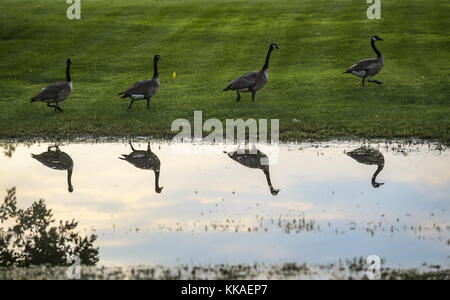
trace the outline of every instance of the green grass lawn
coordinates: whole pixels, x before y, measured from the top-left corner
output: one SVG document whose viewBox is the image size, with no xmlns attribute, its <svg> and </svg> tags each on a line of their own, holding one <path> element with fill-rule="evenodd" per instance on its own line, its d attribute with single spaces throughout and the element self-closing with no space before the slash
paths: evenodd
<svg viewBox="0 0 450 300">
<path fill-rule="evenodd" d="M 67 4 L 62 0 L 1 0 L 0 8 L 0 137 L 52 137 L 149 135 L 160 138 L 174 135 L 170 128 L 173 120 L 179 118 L 193 119 L 193 110 L 202 110 L 204 119 L 253 118 L 280 119 L 280 137 L 285 140 L 348 138 L 415 138 L 434 139 L 450 143 L 450 32 L 450 2 L 446 0 L 410 0 L 382 1 L 382 20 L 367 20 L 365 0 L 294 0 L 217 1 L 195 0 L 184 1 L 168 0 L 151 1 L 137 0 L 82 0 L 82 20 L 67 20 L 66 15 Z M 275 42 L 282 48 L 272 53 L 269 84 L 257 94 L 254 104 L 249 94 L 243 94 L 242 102 L 236 103 L 234 92 L 223 93 L 222 89 L 232 80 L 246 72 L 261 69 L 270 42 Z M 131 113 L 127 112 L 128 101 L 116 95 L 138 80 L 153 76 L 153 54 L 161 54 L 160 73 L 161 88 L 152 101 L 152 108 L 148 112 L 143 101 L 136 102 Z M 73 93 L 62 105 L 64 113 L 56 114 L 42 103 L 29 103 L 29 99 L 48 83 L 65 80 L 65 60 L 68 56 L 72 58 Z M 384 85 L 369 84 L 366 88 L 361 88 L 359 78 L 340 74 L 357 60 L 376 56 L 370 47 L 370 36 L 377 34 L 385 40 L 377 44 L 385 57 L 385 68 L 374 78 L 384 81 Z"/>
</svg>

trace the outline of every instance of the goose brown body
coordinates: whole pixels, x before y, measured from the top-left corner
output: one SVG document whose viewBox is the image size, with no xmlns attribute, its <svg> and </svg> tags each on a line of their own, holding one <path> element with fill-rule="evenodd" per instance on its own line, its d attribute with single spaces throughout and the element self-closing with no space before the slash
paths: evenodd
<svg viewBox="0 0 450 300">
<path fill-rule="evenodd" d="M 128 144 L 130 144 L 132 151 L 130 154 L 124 154 L 118 159 L 124 160 L 130 163 L 136 167 L 141 169 L 148 170 L 153 170 L 155 174 L 155 191 L 160 194 L 163 188 L 164 187 L 160 187 L 159 184 L 160 173 L 161 163 L 157 155 L 151 151 L 150 142 L 148 145 L 147 150 L 136 150 L 133 146 L 131 142 Z"/>
<path fill-rule="evenodd" d="M 346 153 L 350 157 L 362 164 L 369 165 L 376 165 L 377 169 L 372 176 L 371 183 L 374 188 L 378 188 L 385 183 L 380 183 L 376 181 L 376 178 L 383 169 L 385 164 L 384 156 L 380 151 L 376 149 L 371 147 L 367 147 L 363 146 L 363 147 L 358 148 Z"/>
<path fill-rule="evenodd" d="M 159 76 L 157 62 L 162 58 L 158 55 L 154 55 L 154 73 L 152 79 L 147 79 L 139 81 L 134 84 L 126 90 L 118 94 L 123 96 L 120 98 L 130 98 L 131 100 L 130 104 L 127 111 L 131 111 L 131 108 L 135 100 L 147 100 L 147 109 L 151 108 L 150 107 L 150 101 L 152 97 L 156 94 L 160 86 Z"/>
<path fill-rule="evenodd" d="M 269 63 L 271 52 L 275 49 L 279 49 L 278 44 L 272 43 L 269 48 L 266 58 L 266 61 L 263 67 L 260 71 L 246 73 L 230 83 L 223 91 L 233 90 L 237 92 L 237 101 L 239 101 L 241 96 L 240 97 L 240 92 L 252 92 L 252 99 L 254 102 L 256 92 L 263 88 L 267 83 L 269 78 L 268 73 Z"/>
<path fill-rule="evenodd" d="M 35 102 L 38 101 L 42 102 L 47 103 L 47 106 L 55 108 L 55 111 L 63 111 L 60 106 L 60 103 L 67 99 L 73 90 L 73 86 L 71 78 L 70 71 L 71 59 L 69 58 L 66 62 L 66 82 L 59 82 L 51 84 L 43 89 L 35 96 L 31 98 L 31 102 Z"/>
<path fill-rule="evenodd" d="M 57 82 L 59 83 L 54 83 L 44 88 L 35 96 L 31 98 L 31 102 L 40 101 L 46 103 L 59 103 L 67 99 L 70 94 L 72 90 L 72 86 L 71 83 L 65 82 Z"/>
<path fill-rule="evenodd" d="M 370 82 L 374 82 L 378 84 L 382 84 L 382 82 L 375 80 L 371 80 L 371 78 L 378 74 L 384 66 L 384 57 L 380 51 L 379 51 L 375 45 L 375 41 L 380 41 L 384 40 L 374 35 L 371 39 L 371 45 L 374 51 L 377 55 L 377 58 L 367 59 L 361 60 L 357 63 L 353 65 L 345 71 L 344 70 L 343 74 L 351 74 L 358 77 L 362 78 L 362 86 L 364 86 L 365 78 Z"/>
<path fill-rule="evenodd" d="M 47 151 L 40 154 L 32 154 L 31 156 L 38 161 L 47 167 L 56 170 L 67 170 L 67 176 L 68 188 L 69 192 L 73 192 L 72 177 L 73 170 L 74 166 L 74 163 L 71 157 L 66 153 L 61 151 L 58 145 L 48 147 Z"/>
<path fill-rule="evenodd" d="M 270 189 L 272 195 L 277 195 L 280 190 L 273 187 L 270 176 L 269 159 L 266 154 L 258 150 L 254 149 L 250 152 L 247 148 L 242 154 L 239 150 L 234 152 L 225 152 L 230 158 L 242 165 L 246 167 L 255 169 L 259 169 L 263 171 L 266 177 L 267 183 Z M 255 150 L 256 150 L 256 153 L 251 153 Z"/>
</svg>

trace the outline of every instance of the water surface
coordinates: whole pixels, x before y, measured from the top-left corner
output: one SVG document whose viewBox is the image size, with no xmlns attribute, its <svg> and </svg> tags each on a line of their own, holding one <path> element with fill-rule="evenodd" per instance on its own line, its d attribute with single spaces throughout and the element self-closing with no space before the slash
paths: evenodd
<svg viewBox="0 0 450 300">
<path fill-rule="evenodd" d="M 450 231 L 450 159 L 448 150 L 426 145 L 371 144 L 361 150 L 362 143 L 289 144 L 280 145 L 277 162 L 269 165 L 260 162 L 267 160 L 263 147 L 253 155 L 233 153 L 233 146 L 223 150 L 220 146 L 197 147 L 196 154 L 180 154 L 167 142 L 139 142 L 128 142 L 59 144 L 17 144 L 12 152 L 7 149 L 0 154 L 0 191 L 16 186 L 19 207 L 25 207 L 43 197 L 57 219 L 76 219 L 84 232 L 97 234 L 101 265 L 124 266 L 143 264 L 211 264 L 304 262 L 314 264 L 323 264 L 346 258 L 363 257 L 374 254 L 384 258 L 389 266 L 418 267 L 424 262 L 449 267 Z"/>
</svg>

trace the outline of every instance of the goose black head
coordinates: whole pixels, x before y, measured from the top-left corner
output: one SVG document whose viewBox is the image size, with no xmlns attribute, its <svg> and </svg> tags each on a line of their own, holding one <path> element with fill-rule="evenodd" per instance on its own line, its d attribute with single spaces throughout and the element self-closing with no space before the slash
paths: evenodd
<svg viewBox="0 0 450 300">
<path fill-rule="evenodd" d="M 160 55 L 155 55 L 154 57 L 154 61 L 160 61 L 161 59 Z"/>
<path fill-rule="evenodd" d="M 373 182 L 372 185 L 374 188 L 378 188 L 383 185 L 385 184 L 383 183 Z"/>
<path fill-rule="evenodd" d="M 69 193 L 72 193 L 74 189 L 73 190 L 73 186 L 69 186 L 68 189 Z"/>
<path fill-rule="evenodd" d="M 275 189 L 271 188 L 271 194 L 274 196 L 278 195 L 278 194 L 280 191 L 280 189 Z"/>
<path fill-rule="evenodd" d="M 372 41 L 383 41 L 383 39 L 375 35 L 376 36 L 372 36 L 372 39 L 371 37 Z"/>
<path fill-rule="evenodd" d="M 278 45 L 275 43 L 271 43 L 270 47 L 272 50 L 275 49 L 280 49 Z"/>
<path fill-rule="evenodd" d="M 69 57 L 66 61 L 66 64 L 69 65 L 73 62 L 72 61 Z"/>
</svg>

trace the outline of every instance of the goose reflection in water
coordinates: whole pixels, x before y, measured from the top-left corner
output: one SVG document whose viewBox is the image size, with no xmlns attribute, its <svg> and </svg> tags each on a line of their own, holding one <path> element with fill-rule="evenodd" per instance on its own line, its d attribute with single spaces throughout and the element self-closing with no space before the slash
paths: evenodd
<svg viewBox="0 0 450 300">
<path fill-rule="evenodd" d="M 74 164 L 72 158 L 66 153 L 61 151 L 58 145 L 53 146 L 49 146 L 46 152 L 44 152 L 38 155 L 31 154 L 32 157 L 51 169 L 60 170 L 67 170 L 67 174 L 68 190 L 71 194 L 73 191 L 72 181 L 71 183 L 73 168 Z"/>
<path fill-rule="evenodd" d="M 159 187 L 160 167 L 160 161 L 158 157 L 151 151 L 150 143 L 148 143 L 147 150 L 136 150 L 133 146 L 131 142 L 129 143 L 133 152 L 127 155 L 122 153 L 122 157 L 119 157 L 120 159 L 125 160 L 133 165 L 138 168 L 148 170 L 153 170 L 155 174 L 155 189 L 156 193 L 161 193 L 163 187 Z"/>
<path fill-rule="evenodd" d="M 250 168 L 261 169 L 264 173 L 266 177 L 268 185 L 270 189 L 271 194 L 275 196 L 279 193 L 280 189 L 273 188 L 270 177 L 269 166 L 269 159 L 264 153 L 259 150 L 254 149 L 252 152 L 255 154 L 250 153 L 247 149 L 244 153 L 240 154 L 238 150 L 234 152 L 225 152 L 230 158 L 243 165 Z M 253 151 L 256 150 L 256 153 Z"/>
<path fill-rule="evenodd" d="M 358 162 L 367 165 L 377 165 L 377 169 L 373 174 L 371 182 L 373 187 L 378 188 L 385 183 L 380 183 L 376 181 L 376 178 L 381 171 L 383 170 L 385 162 L 383 154 L 377 149 L 370 147 L 366 147 L 364 146 L 346 153 L 349 156 L 354 159 Z"/>
</svg>

